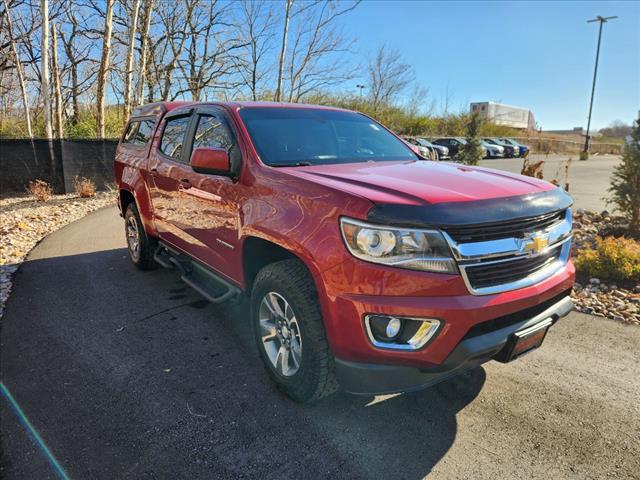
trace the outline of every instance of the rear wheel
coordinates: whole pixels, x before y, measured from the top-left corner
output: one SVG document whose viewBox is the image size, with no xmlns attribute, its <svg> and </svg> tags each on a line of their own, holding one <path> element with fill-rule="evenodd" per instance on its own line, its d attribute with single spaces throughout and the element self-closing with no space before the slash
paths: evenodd
<svg viewBox="0 0 640 480">
<path fill-rule="evenodd" d="M 255 279 L 251 297 L 251 316 L 254 333 L 261 358 L 270 377 L 283 392 L 296 401 L 304 403 L 316 401 L 334 392 L 338 386 L 334 371 L 333 360 L 327 341 L 314 283 L 308 271 L 300 261 L 293 259 L 277 262 L 267 266 L 260 271 Z"/>
<path fill-rule="evenodd" d="M 154 259 L 154 254 L 157 247 L 157 240 L 148 236 L 145 231 L 136 205 L 132 202 L 127 206 L 124 217 L 125 219 L 125 231 L 128 253 L 133 263 L 139 268 L 143 270 L 148 270 L 156 268 L 158 266 Z"/>
</svg>

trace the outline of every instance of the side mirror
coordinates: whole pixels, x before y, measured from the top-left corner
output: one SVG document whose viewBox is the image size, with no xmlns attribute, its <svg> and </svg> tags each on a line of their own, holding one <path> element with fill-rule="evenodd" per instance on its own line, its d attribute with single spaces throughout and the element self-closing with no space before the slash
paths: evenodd
<svg viewBox="0 0 640 480">
<path fill-rule="evenodd" d="M 191 156 L 191 166 L 194 171 L 199 173 L 210 174 L 229 175 L 231 167 L 228 153 L 224 148 L 201 147 L 194 150 Z"/>
</svg>

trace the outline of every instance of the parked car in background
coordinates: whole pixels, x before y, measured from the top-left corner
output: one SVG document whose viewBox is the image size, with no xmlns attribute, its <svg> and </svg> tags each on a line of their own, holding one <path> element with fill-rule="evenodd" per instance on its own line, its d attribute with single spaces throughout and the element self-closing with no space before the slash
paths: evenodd
<svg viewBox="0 0 640 480">
<path fill-rule="evenodd" d="M 414 145 L 428 150 L 433 154 L 432 158 L 435 160 L 450 160 L 449 150 L 446 146 L 438 145 L 432 143 L 425 138 L 421 137 L 403 137 L 406 141 Z"/>
<path fill-rule="evenodd" d="M 516 147 L 505 142 L 500 139 L 496 138 L 482 138 L 487 143 L 493 145 L 497 145 L 503 147 L 504 151 L 504 157 L 511 158 L 517 157 L 519 154 L 519 148 Z"/>
<path fill-rule="evenodd" d="M 458 137 L 454 138 L 444 137 L 430 141 L 435 145 L 445 146 L 448 150 L 449 154 L 452 158 L 456 156 L 463 145 L 466 144 L 466 139 Z"/>
<path fill-rule="evenodd" d="M 437 146 L 445 146 L 449 151 L 450 157 L 454 162 L 458 154 L 463 146 L 467 144 L 467 139 L 460 137 L 442 137 L 430 142 Z M 486 158 L 488 154 L 488 150 L 482 142 L 480 146 L 482 150 L 482 157 Z"/>
<path fill-rule="evenodd" d="M 500 158 L 504 157 L 505 153 L 505 148 L 500 145 L 489 143 L 482 139 L 481 144 L 486 150 L 485 158 Z"/>
<path fill-rule="evenodd" d="M 415 141 L 412 137 L 401 137 L 402 139 L 409 147 L 413 151 L 422 157 L 428 159 L 437 160 L 436 154 L 432 150 L 425 146 L 421 145 Z"/>
<path fill-rule="evenodd" d="M 422 144 L 426 146 L 435 150 L 437 154 L 439 160 L 449 160 L 450 158 L 449 150 L 446 146 L 434 144 L 428 140 L 424 138 L 418 138 L 418 141 L 422 142 Z"/>
<path fill-rule="evenodd" d="M 523 157 L 527 155 L 529 152 L 529 147 L 525 145 L 523 145 L 516 141 L 512 139 L 508 138 L 501 138 L 502 141 L 517 148 L 519 152 L 518 155 L 519 157 Z"/>
<path fill-rule="evenodd" d="M 348 392 L 369 395 L 403 392 L 430 386 L 493 360 L 507 363 L 542 345 L 548 330 L 573 308 L 570 296 L 576 272 L 571 260 L 571 197 L 562 189 L 539 179 L 483 168 L 422 161 L 401 139 L 376 121 L 358 113 L 335 108 L 296 104 L 227 102 L 207 103 L 164 102 L 136 107 L 126 126 L 115 153 L 115 174 L 127 248 L 131 262 L 144 271 L 160 266 L 176 269 L 184 282 L 215 304 L 235 298 L 249 302 L 250 333 L 269 376 L 282 391 L 298 402 L 314 402 L 341 387 Z M 122 267 L 133 289 L 144 280 Z M 168 286 L 157 283 L 157 295 L 168 295 Z M 522 369 L 512 369 L 513 378 L 522 378 Z M 155 328 L 150 321 L 146 335 Z M 247 373 L 239 369 L 242 382 Z"/>
</svg>

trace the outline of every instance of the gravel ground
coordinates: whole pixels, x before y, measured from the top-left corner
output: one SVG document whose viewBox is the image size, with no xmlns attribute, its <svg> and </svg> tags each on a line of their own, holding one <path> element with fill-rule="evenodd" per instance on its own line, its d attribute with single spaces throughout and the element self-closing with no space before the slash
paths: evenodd
<svg viewBox="0 0 640 480">
<path fill-rule="evenodd" d="M 0 199 L 0 277 L 0 319 L 3 315 L 6 303 L 12 289 L 12 277 L 29 252 L 39 241 L 52 232 L 98 209 L 115 203 L 115 194 L 108 192 L 102 192 L 91 198 L 80 198 L 77 194 L 58 195 L 52 196 L 47 202 L 40 202 L 27 195 Z"/>
<path fill-rule="evenodd" d="M 623 288 L 611 282 L 607 283 L 598 278 L 585 278 L 584 285 L 576 282 L 572 297 L 577 310 L 586 313 L 609 318 L 631 324 L 640 325 L 640 284 L 626 286 L 629 288 Z M 622 217 L 613 215 L 606 211 L 598 213 L 579 209 L 574 213 L 573 254 L 577 255 L 582 249 L 595 247 L 596 236 L 606 237 L 611 230 L 623 230 L 628 224 Z"/>
</svg>

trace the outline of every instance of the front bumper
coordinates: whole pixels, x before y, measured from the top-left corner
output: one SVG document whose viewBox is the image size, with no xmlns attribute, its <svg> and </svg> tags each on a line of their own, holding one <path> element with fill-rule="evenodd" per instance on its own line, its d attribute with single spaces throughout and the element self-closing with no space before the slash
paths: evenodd
<svg viewBox="0 0 640 480">
<path fill-rule="evenodd" d="M 342 388 L 349 393 L 366 395 L 385 394 L 417 390 L 433 385 L 478 366 L 492 359 L 502 350 L 512 334 L 551 318 L 554 323 L 569 313 L 573 306 L 568 293 L 543 310 L 502 327 L 497 329 L 485 328 L 480 324 L 480 328 L 469 332 L 441 364 L 428 369 L 422 369 L 398 365 L 384 365 L 346 361 L 336 358 L 335 363 L 339 382 Z"/>
</svg>

